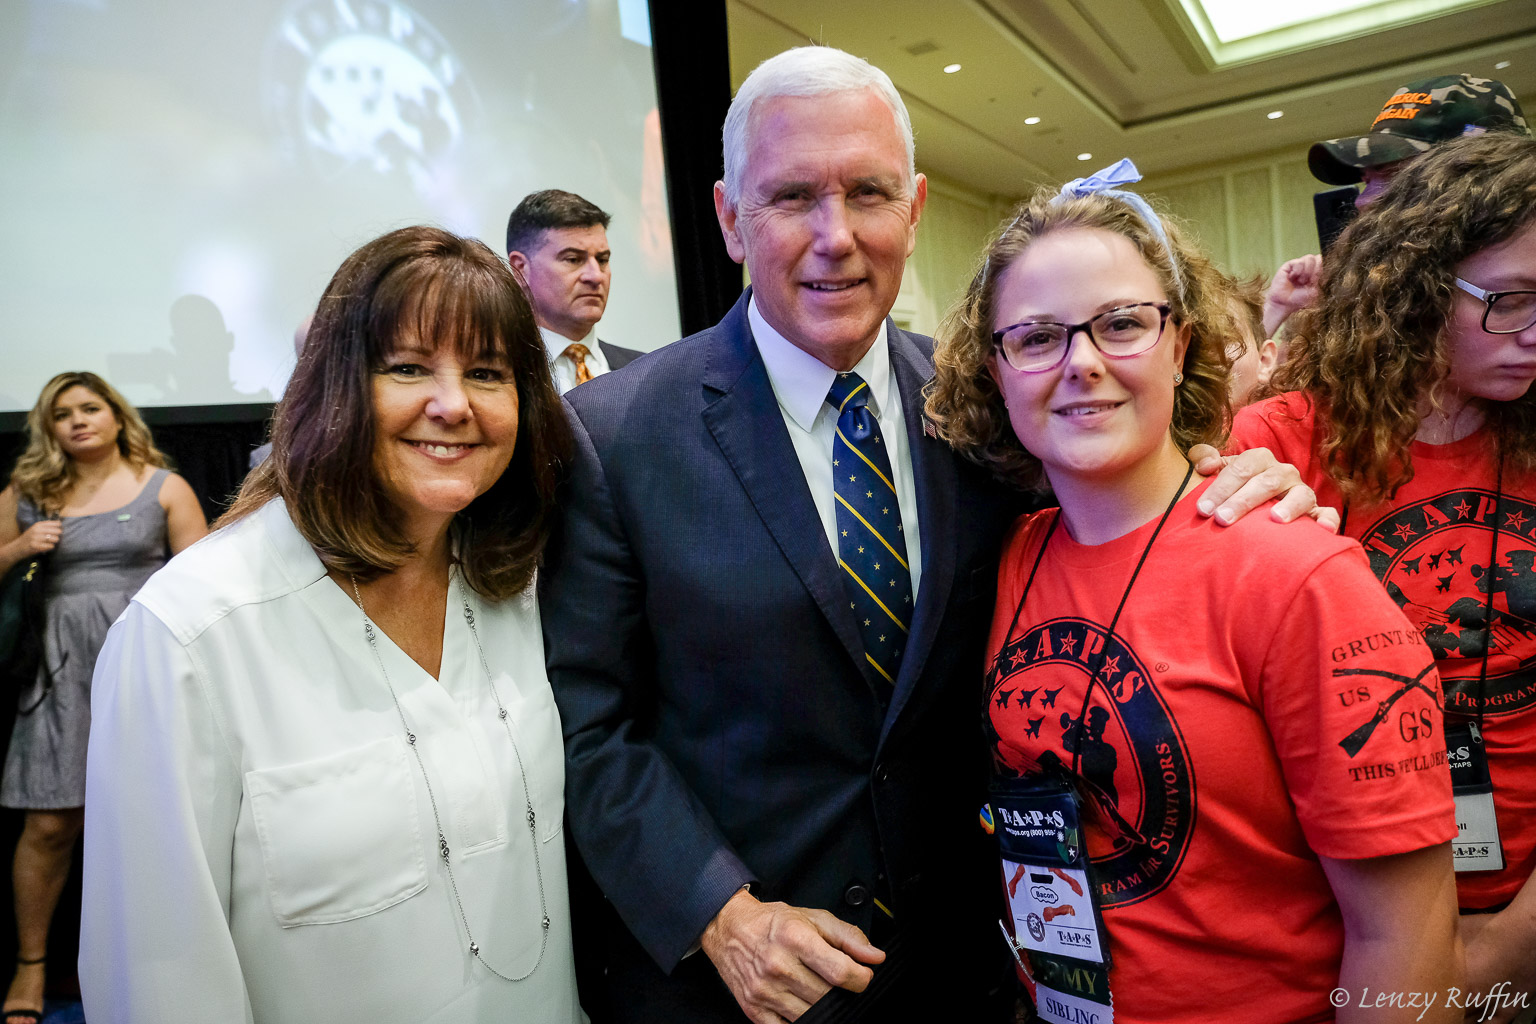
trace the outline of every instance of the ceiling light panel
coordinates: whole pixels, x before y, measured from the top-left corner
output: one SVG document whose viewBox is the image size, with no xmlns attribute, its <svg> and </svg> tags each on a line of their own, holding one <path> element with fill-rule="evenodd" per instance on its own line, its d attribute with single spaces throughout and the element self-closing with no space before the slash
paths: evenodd
<svg viewBox="0 0 1536 1024">
<path fill-rule="evenodd" d="M 1345 39 L 1360 37 L 1496 3 L 1500 0 L 1288 0 L 1284 4 L 1242 0 L 1165 0 L 1191 38 L 1203 46 L 1210 68 L 1220 68 L 1262 60 L 1282 54 L 1303 51 Z"/>
</svg>

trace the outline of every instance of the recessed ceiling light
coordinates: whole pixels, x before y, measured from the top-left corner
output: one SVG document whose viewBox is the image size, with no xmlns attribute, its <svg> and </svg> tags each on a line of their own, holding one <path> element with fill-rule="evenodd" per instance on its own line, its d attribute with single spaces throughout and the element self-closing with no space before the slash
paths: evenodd
<svg viewBox="0 0 1536 1024">
<path fill-rule="evenodd" d="M 1282 110 L 1276 110 L 1270 112 L 1266 115 L 1268 119 L 1273 120 L 1281 118 L 1284 113 Z"/>
<path fill-rule="evenodd" d="M 1503 61 L 1497 62 L 1494 66 L 1496 70 L 1502 70 L 1511 66 L 1511 61 Z"/>
<path fill-rule="evenodd" d="M 1086 161 L 1092 159 L 1092 154 L 1085 152 L 1077 155 L 1077 160 L 1082 161 Z"/>
<path fill-rule="evenodd" d="M 962 65 L 958 63 L 953 63 L 946 65 L 943 69 L 944 73 L 951 74 L 958 72 L 962 69 Z"/>
<path fill-rule="evenodd" d="M 1027 125 L 1034 125 L 1041 122 L 1041 118 L 1037 116 L 1033 116 L 1025 118 L 1024 123 Z"/>
</svg>

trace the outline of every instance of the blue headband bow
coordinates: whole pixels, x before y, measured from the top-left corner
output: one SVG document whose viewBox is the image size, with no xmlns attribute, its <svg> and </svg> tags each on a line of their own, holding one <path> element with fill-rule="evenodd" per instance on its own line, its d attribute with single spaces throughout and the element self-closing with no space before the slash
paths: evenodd
<svg viewBox="0 0 1536 1024">
<path fill-rule="evenodd" d="M 1124 158 L 1116 163 L 1102 169 L 1087 177 L 1072 180 L 1062 186 L 1056 201 L 1096 194 L 1109 196 L 1122 200 L 1134 209 L 1168 253 L 1175 292 L 1175 299 L 1182 304 L 1183 288 L 1176 255 L 1169 241 L 1161 219 L 1147 202 L 1138 194 L 1116 187 L 1140 181 L 1142 176 L 1129 158 Z"/>
</svg>

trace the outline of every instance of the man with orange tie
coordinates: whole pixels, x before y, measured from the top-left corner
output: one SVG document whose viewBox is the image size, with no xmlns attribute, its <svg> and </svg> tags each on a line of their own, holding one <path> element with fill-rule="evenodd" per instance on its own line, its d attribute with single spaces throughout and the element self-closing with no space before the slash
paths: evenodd
<svg viewBox="0 0 1536 1024">
<path fill-rule="evenodd" d="M 563 394 L 575 386 L 628 363 L 642 353 L 596 339 L 595 327 L 605 311 L 611 277 L 609 244 L 606 236 L 609 214 L 577 194 L 551 188 L 529 194 L 516 206 L 508 221 L 507 250 L 509 263 L 528 293 L 536 319 L 548 351 L 556 387 Z"/>
</svg>

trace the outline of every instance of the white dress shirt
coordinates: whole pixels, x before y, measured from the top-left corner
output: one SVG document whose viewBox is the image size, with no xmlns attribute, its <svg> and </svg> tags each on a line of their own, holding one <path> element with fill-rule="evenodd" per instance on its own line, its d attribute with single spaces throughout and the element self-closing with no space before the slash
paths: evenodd
<svg viewBox="0 0 1536 1024">
<path fill-rule="evenodd" d="M 548 354 L 556 388 L 562 395 L 577 385 L 575 361 L 563 353 L 572 344 L 581 343 L 590 351 L 585 360 L 586 366 L 594 378 L 610 371 L 610 367 L 602 350 L 594 329 L 576 343 L 547 328 L 539 327 Z"/>
<path fill-rule="evenodd" d="M 838 372 L 784 338 L 762 317 L 753 296 L 749 303 L 748 316 L 753 337 L 763 358 L 770 381 L 834 557 L 838 551 L 835 494 L 832 475 L 832 457 L 837 411 L 825 401 Z M 888 332 L 884 330 L 853 369 L 868 385 L 870 396 L 868 406 L 885 441 L 906 542 L 914 603 L 918 593 L 922 567 L 922 558 L 912 459 L 900 392 L 891 369 Z"/>
<path fill-rule="evenodd" d="M 92 1024 L 162 1020 L 435 1022 L 584 1021 L 576 1001 L 562 831 L 563 752 L 559 720 L 544 669 L 538 609 L 531 593 L 496 604 L 481 601 L 454 574 L 446 609 L 440 679 L 432 678 L 379 631 L 377 660 L 365 638 L 360 611 L 292 525 L 281 499 L 184 551 L 151 579 L 112 628 L 96 666 L 88 763 L 80 983 Z M 512 978 L 527 973 L 541 953 L 541 884 L 551 925 L 544 955 L 528 980 L 508 983 L 474 962 L 437 840 L 438 815 L 450 849 L 456 890 L 485 961 Z M 509 715 L 506 731 L 462 610 L 467 593 L 486 658 Z M 525 772 L 537 821 L 539 873 L 525 816 Z M 402 714 L 414 732 L 430 789 L 403 732 Z"/>
</svg>

